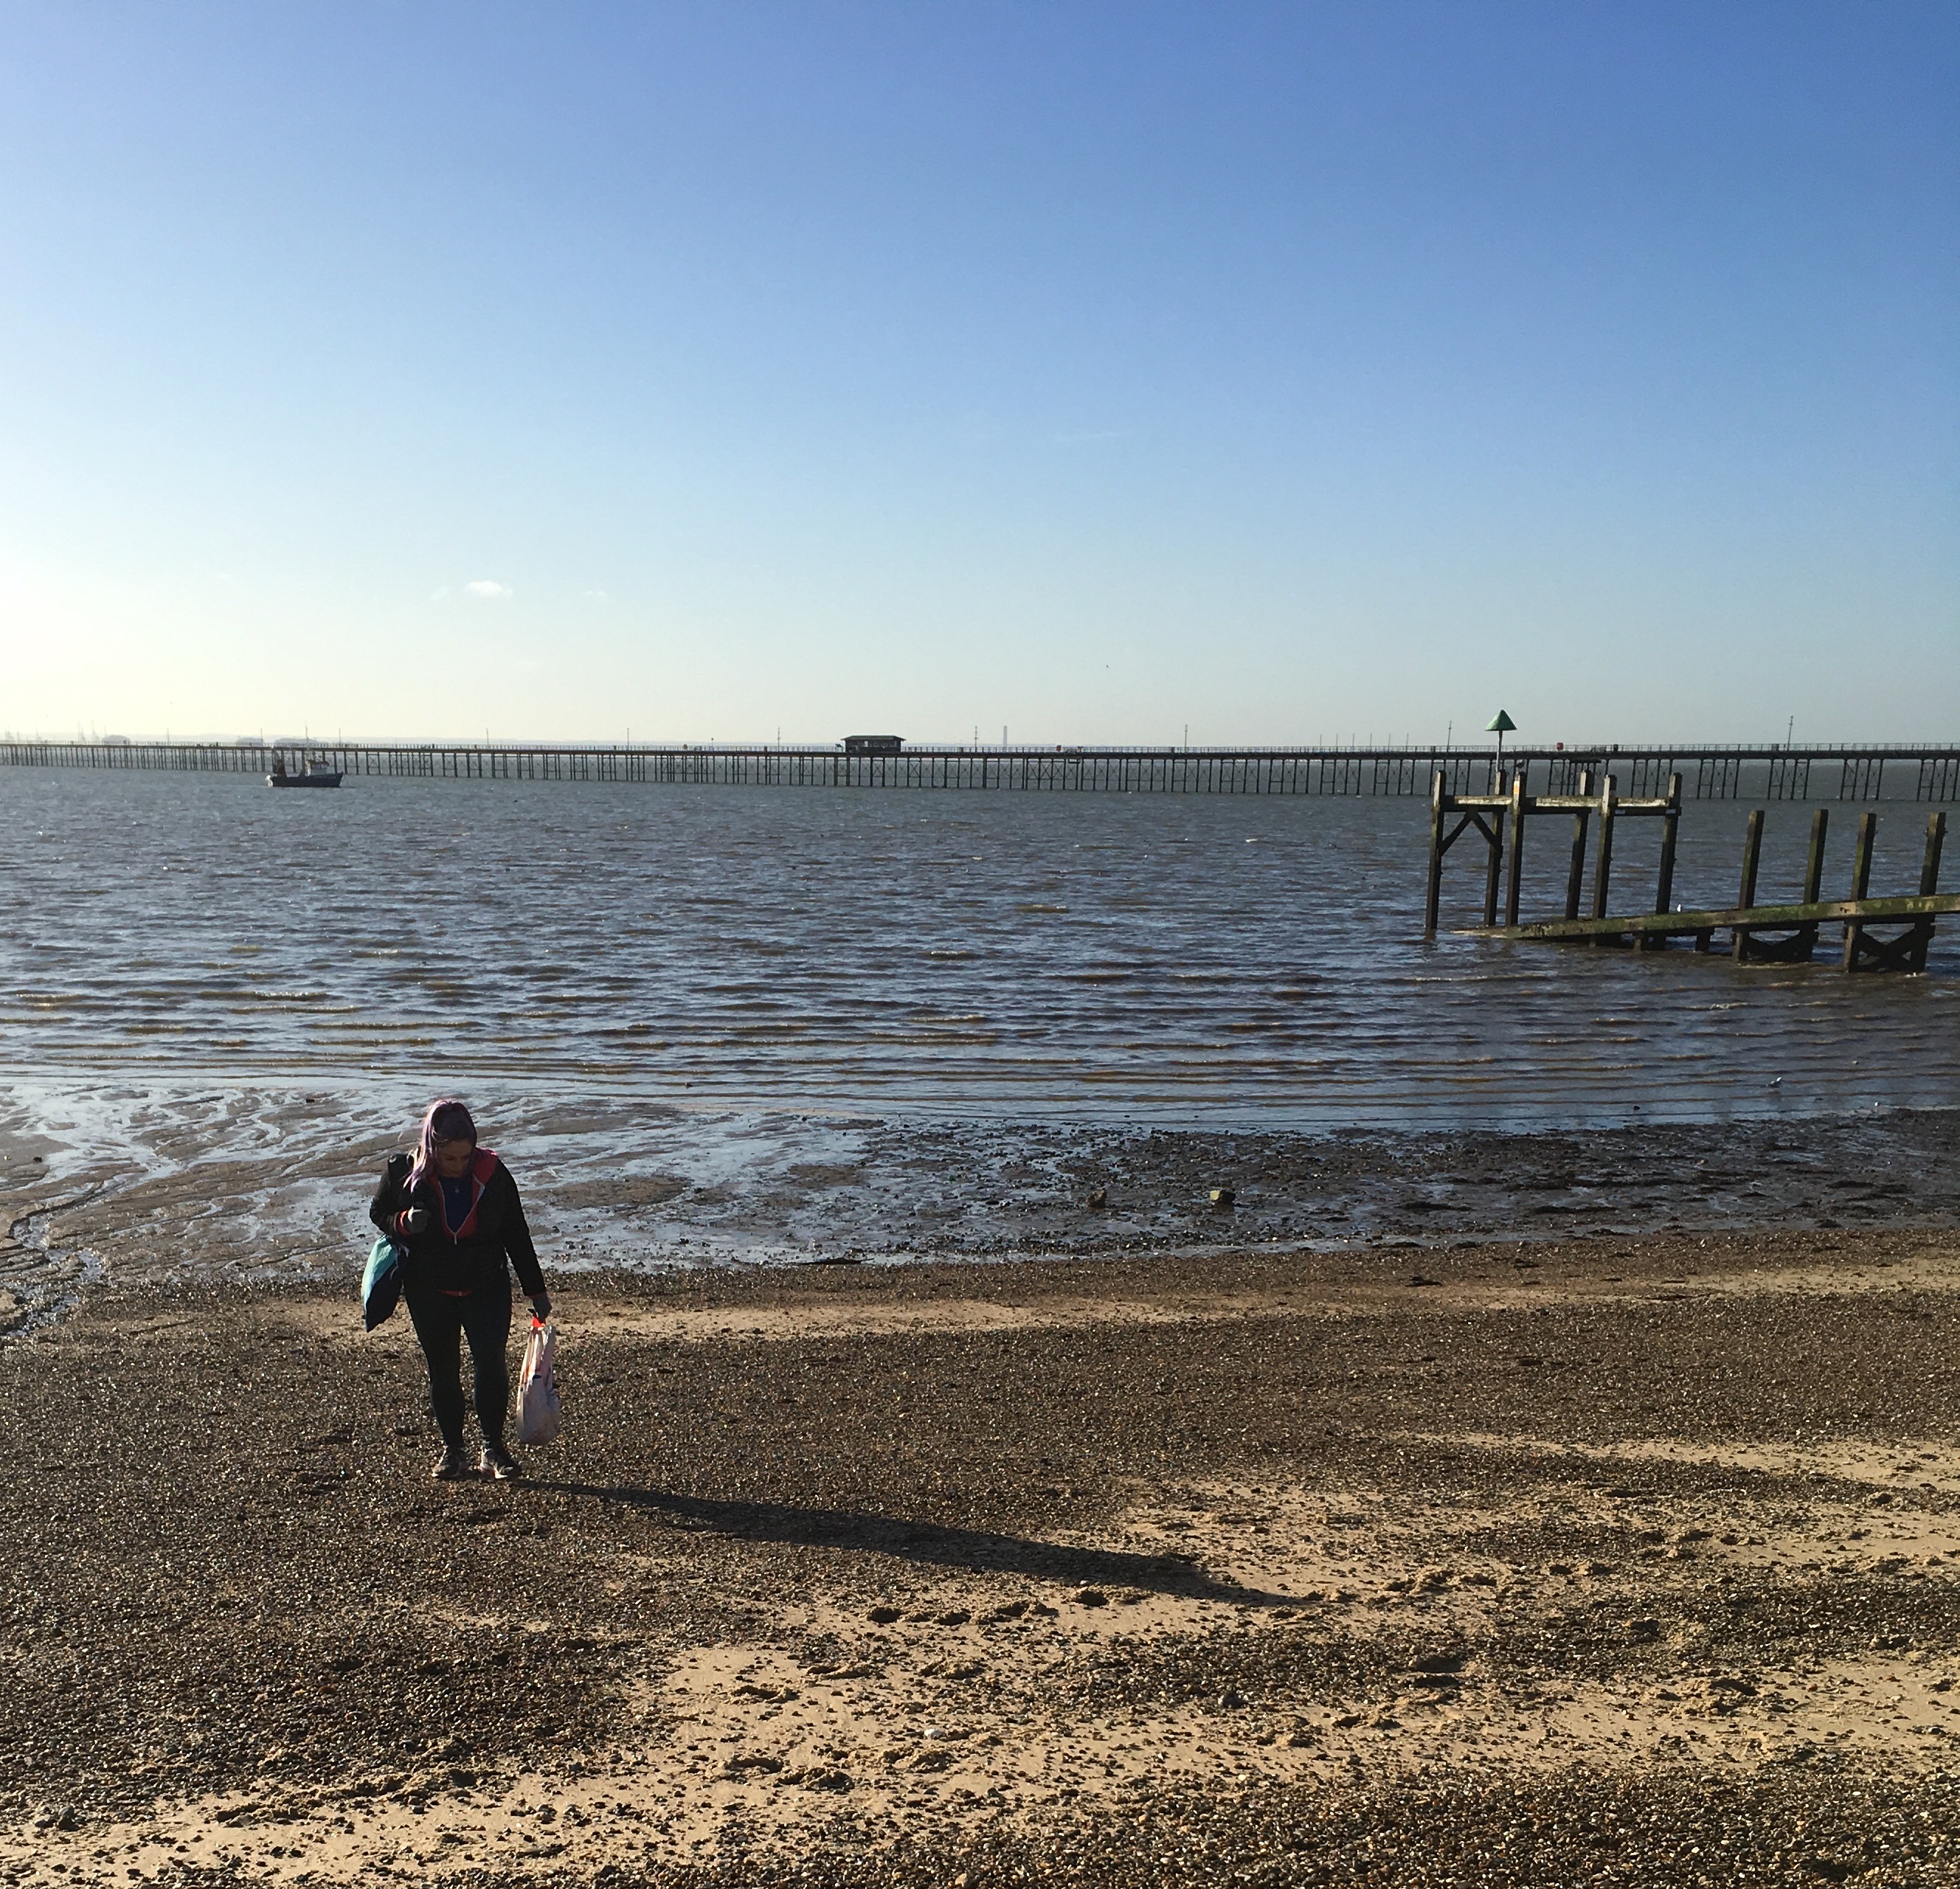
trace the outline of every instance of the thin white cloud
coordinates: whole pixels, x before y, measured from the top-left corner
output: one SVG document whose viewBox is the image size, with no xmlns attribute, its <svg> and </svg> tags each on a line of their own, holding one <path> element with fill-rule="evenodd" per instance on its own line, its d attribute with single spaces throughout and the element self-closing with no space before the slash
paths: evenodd
<svg viewBox="0 0 1960 1889">
<path fill-rule="evenodd" d="M 601 588 L 585 590 L 582 594 L 584 600 L 600 603 L 606 603 L 611 601 L 609 593 Z"/>
<path fill-rule="evenodd" d="M 511 587 L 494 580 L 483 579 L 467 582 L 462 587 L 466 595 L 483 600 L 499 601 L 508 600 L 514 593 Z"/>
</svg>

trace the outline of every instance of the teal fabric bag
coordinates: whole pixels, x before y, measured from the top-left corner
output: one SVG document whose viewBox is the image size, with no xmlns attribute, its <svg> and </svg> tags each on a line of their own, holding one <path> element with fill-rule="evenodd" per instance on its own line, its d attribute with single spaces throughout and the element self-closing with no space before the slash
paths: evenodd
<svg viewBox="0 0 1960 1889">
<path fill-rule="evenodd" d="M 364 1269 L 361 1291 L 365 1328 L 371 1331 L 391 1316 L 399 1300 L 402 1288 L 402 1250 L 396 1242 L 385 1235 L 374 1242 Z"/>
</svg>

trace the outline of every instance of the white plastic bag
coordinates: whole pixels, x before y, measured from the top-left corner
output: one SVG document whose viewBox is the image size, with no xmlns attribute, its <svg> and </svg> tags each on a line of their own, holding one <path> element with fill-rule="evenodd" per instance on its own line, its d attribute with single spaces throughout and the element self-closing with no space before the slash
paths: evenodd
<svg viewBox="0 0 1960 1889">
<path fill-rule="evenodd" d="M 520 1375 L 517 1402 L 517 1440 L 521 1445 L 530 1445 L 551 1442 L 558 1436 L 562 1424 L 558 1401 L 552 1377 L 556 1336 L 555 1326 L 548 1321 L 540 1325 L 534 1323 L 525 1350 Z"/>
</svg>

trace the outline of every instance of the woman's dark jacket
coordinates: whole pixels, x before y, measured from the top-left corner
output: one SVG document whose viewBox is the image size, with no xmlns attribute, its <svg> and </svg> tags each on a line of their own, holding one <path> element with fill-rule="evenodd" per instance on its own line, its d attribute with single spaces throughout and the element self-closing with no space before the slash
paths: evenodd
<svg viewBox="0 0 1960 1889">
<path fill-rule="evenodd" d="M 390 1157 L 370 1208 L 370 1220 L 405 1249 L 404 1285 L 458 1293 L 482 1289 L 508 1290 L 507 1264 L 514 1267 L 527 1297 L 536 1298 L 545 1290 L 542 1272 L 514 1181 L 501 1161 L 495 1160 L 459 1239 L 447 1232 L 441 1183 L 433 1172 L 426 1173 L 412 1194 L 409 1185 L 412 1158 L 402 1152 Z M 400 1229 L 403 1213 L 414 1206 L 429 1209 L 433 1231 L 409 1235 Z"/>
</svg>

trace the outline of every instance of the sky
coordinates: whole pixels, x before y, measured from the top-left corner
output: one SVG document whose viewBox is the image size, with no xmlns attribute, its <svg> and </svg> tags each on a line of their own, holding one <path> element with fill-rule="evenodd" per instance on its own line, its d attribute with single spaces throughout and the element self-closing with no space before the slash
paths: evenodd
<svg viewBox="0 0 1960 1889">
<path fill-rule="evenodd" d="M 62 733 L 808 742 L 876 730 L 922 741 L 1254 743 L 1461 737 L 1505 707 L 1526 741 L 1960 739 L 1960 10 L 1911 0 L 1291 4 L 0 4 L 0 728 Z"/>
</svg>

